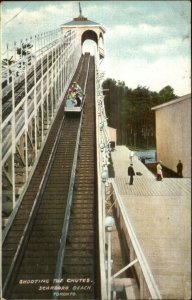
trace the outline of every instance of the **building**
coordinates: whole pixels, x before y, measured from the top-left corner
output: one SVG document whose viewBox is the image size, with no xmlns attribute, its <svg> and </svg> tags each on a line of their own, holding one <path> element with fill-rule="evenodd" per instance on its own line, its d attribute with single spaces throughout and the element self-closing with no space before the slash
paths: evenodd
<svg viewBox="0 0 192 300">
<path fill-rule="evenodd" d="M 155 110 L 156 120 L 156 138 L 157 156 L 157 160 L 162 160 L 162 164 L 166 167 L 176 172 L 177 170 L 176 166 L 179 160 L 181 160 L 183 164 L 183 177 L 191 177 L 191 94 L 187 94 L 179 98 L 157 106 L 153 107 L 152 110 Z"/>
<path fill-rule="evenodd" d="M 61 29 L 64 35 L 65 34 L 69 33 L 72 29 L 77 35 L 76 39 L 80 42 L 81 48 L 82 51 L 82 46 L 85 40 L 89 39 L 95 42 L 97 46 L 97 53 L 99 54 L 99 58 L 102 59 L 105 57 L 104 50 L 104 39 L 103 34 L 104 36 L 105 31 L 104 27 L 100 25 L 100 24 L 87 19 L 87 18 L 82 15 L 82 12 L 81 7 L 79 2 L 79 16 L 71 21 L 61 25 Z"/>
<path fill-rule="evenodd" d="M 117 129 L 110 127 L 108 127 L 109 138 L 110 140 L 111 148 L 115 149 L 116 148 L 117 140 Z"/>
</svg>

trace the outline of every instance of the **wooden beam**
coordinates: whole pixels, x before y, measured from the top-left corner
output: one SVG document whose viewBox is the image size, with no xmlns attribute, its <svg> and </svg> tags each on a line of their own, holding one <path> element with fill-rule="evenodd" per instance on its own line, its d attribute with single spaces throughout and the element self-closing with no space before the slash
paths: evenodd
<svg viewBox="0 0 192 300">
<path fill-rule="evenodd" d="M 9 181 L 9 182 L 12 186 L 12 179 L 9 174 L 5 169 L 3 166 L 3 173 L 8 181 Z"/>
<path fill-rule="evenodd" d="M 21 160 L 24 166 L 25 166 L 25 162 L 24 158 L 23 158 L 19 148 L 20 147 L 16 146 L 17 153 L 18 153 Z"/>
</svg>

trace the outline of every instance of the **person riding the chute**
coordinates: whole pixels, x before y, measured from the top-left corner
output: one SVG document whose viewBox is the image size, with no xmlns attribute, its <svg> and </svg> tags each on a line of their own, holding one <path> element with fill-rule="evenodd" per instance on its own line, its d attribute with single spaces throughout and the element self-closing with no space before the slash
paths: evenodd
<svg viewBox="0 0 192 300">
<path fill-rule="evenodd" d="M 83 95 L 84 97 L 83 92 L 79 84 L 78 84 L 75 80 L 69 88 L 67 97 L 67 101 L 66 106 L 69 107 L 80 107 L 82 102 L 83 97 Z"/>
</svg>

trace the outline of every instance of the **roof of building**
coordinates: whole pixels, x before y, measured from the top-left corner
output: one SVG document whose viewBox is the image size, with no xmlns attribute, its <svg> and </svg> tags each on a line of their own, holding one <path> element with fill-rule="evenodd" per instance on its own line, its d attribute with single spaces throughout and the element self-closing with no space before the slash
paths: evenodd
<svg viewBox="0 0 192 300">
<path fill-rule="evenodd" d="M 187 94 L 181 97 L 170 101 L 157 106 L 150 108 L 153 110 L 161 109 L 162 108 L 170 105 L 175 104 L 182 101 L 186 100 L 191 99 L 191 94 Z"/>
<path fill-rule="evenodd" d="M 87 25 L 94 25 L 101 26 L 100 24 L 87 19 L 88 18 L 74 18 L 73 21 L 68 22 L 61 25 L 62 26 L 71 26 L 82 25 L 86 26 Z"/>
<path fill-rule="evenodd" d="M 79 1 L 79 16 L 73 19 L 72 21 L 62 24 L 61 27 L 86 27 L 84 26 L 90 27 L 94 26 L 99 27 L 105 32 L 105 30 L 100 24 L 90 20 L 82 15 L 81 3 Z"/>
<path fill-rule="evenodd" d="M 77 17 L 79 18 L 74 18 L 73 21 L 68 22 L 61 25 L 61 27 L 94 27 L 92 26 L 96 27 L 100 27 L 100 28 L 105 34 L 105 30 L 104 27 L 100 25 L 100 24 L 83 17 Z"/>
<path fill-rule="evenodd" d="M 61 25 L 62 26 L 76 26 L 76 25 L 81 26 L 85 26 L 89 25 L 88 26 L 92 25 L 97 26 L 101 26 L 100 24 L 87 19 L 87 18 L 82 15 L 81 3 L 79 1 L 79 16 L 75 18 L 73 18 L 73 21 L 68 22 Z"/>
<path fill-rule="evenodd" d="M 107 126 L 107 127 L 109 130 L 113 130 L 116 131 L 118 129 L 111 127 Z"/>
</svg>

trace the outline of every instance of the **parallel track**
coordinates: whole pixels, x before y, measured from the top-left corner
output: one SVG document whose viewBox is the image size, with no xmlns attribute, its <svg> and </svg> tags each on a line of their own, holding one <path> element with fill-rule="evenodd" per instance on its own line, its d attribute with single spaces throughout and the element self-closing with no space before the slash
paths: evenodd
<svg viewBox="0 0 192 300">
<path fill-rule="evenodd" d="M 55 62 L 56 58 L 56 53 L 52 53 L 54 54 L 49 54 L 48 59 L 46 56 L 43 60 L 41 69 L 41 61 L 39 60 L 36 66 L 36 81 L 38 82 L 43 75 L 52 65 Z M 3 96 L 2 101 L 3 108 L 2 111 L 2 119 L 5 120 L 7 116 L 11 113 L 12 109 L 12 89 L 11 89 Z M 15 106 L 17 106 L 23 98 L 25 95 L 25 79 L 22 79 L 20 83 L 15 83 L 14 91 L 15 97 Z M 35 83 L 34 74 L 34 70 L 32 70 L 27 76 L 27 92 L 33 87 Z M 7 86 L 1 86 L 5 88 Z M 49 66 L 48 64 L 49 61 Z"/>
<path fill-rule="evenodd" d="M 96 260 L 97 256 L 97 244 L 96 235 L 97 229 L 96 184 L 95 121 L 94 108 L 94 63 L 92 57 L 88 77 L 88 81 L 81 134 L 80 148 L 78 153 L 77 170 L 69 226 L 69 231 L 66 237 L 66 245 L 62 270 L 62 282 L 60 286 L 63 290 L 57 292 L 58 286 L 54 280 L 56 263 L 60 245 L 62 228 L 66 209 L 68 192 L 77 134 L 79 126 L 80 117 L 62 119 L 63 105 L 59 112 L 50 134 L 42 156 L 14 221 L 3 244 L 3 275 L 4 297 L 10 299 L 50 299 L 54 298 L 63 299 L 97 299 L 99 288 L 96 280 L 97 276 Z M 38 204 L 30 220 L 29 215 L 39 188 L 39 183 L 46 167 L 49 155 L 52 150 L 54 139 L 61 125 L 61 134 L 58 141 L 55 157 L 52 163 L 49 176 L 47 175 L 45 187 L 41 190 L 38 199 Z M 86 68 L 88 61 L 88 55 L 85 56 L 80 77 L 77 71 L 74 79 L 78 78 L 81 86 L 85 80 Z M 46 280 L 49 282 L 39 283 L 23 283 L 23 280 Z M 21 239 L 24 228 L 27 228 L 25 238 Z M 19 242 L 21 252 L 16 256 Z M 16 263 L 13 265 L 13 257 L 16 257 Z M 10 274 L 9 279 L 6 274 Z M 28 219 L 30 221 L 27 227 Z"/>
</svg>

